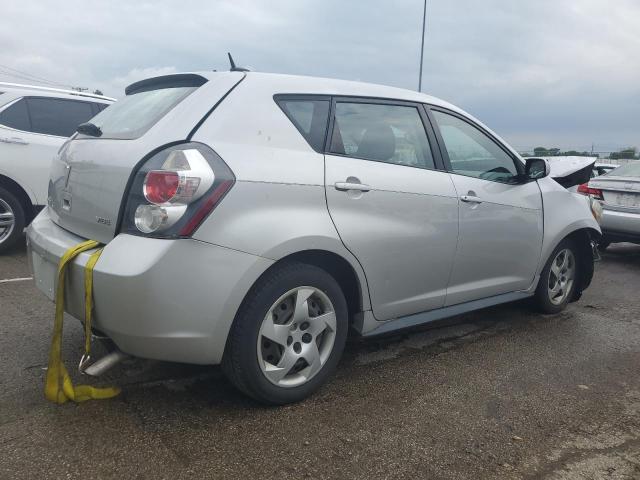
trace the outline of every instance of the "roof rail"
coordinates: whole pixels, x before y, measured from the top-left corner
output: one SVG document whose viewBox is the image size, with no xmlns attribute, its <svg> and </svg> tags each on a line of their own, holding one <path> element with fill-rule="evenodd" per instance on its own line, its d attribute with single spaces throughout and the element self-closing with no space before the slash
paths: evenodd
<svg viewBox="0 0 640 480">
<path fill-rule="evenodd" d="M 69 90 L 30 85 L 21 84 L 5 82 L 0 82 L 0 86 L 10 87 L 33 90 L 37 90 L 51 92 L 64 93 L 70 95 L 99 99 L 103 100 L 116 101 L 116 99 L 111 97 L 104 96 L 86 92 L 81 92 L 74 90 Z"/>
</svg>

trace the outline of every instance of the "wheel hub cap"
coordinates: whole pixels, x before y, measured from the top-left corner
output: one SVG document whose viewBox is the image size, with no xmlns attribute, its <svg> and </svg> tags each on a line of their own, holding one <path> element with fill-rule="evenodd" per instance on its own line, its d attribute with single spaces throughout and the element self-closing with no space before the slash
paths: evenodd
<svg viewBox="0 0 640 480">
<path fill-rule="evenodd" d="M 562 249 L 556 256 L 552 262 L 549 274 L 548 287 L 548 293 L 550 302 L 555 305 L 561 304 L 567 297 L 571 291 L 574 282 L 576 270 L 575 259 L 573 253 L 568 249 Z"/>
<path fill-rule="evenodd" d="M 282 387 L 295 387 L 305 383 L 318 373 L 329 357 L 335 341 L 336 319 L 334 307 L 326 294 L 320 290 L 313 287 L 304 286 L 291 290 L 278 299 L 269 309 L 262 323 L 258 337 L 257 346 L 258 358 L 262 372 L 270 382 Z"/>
</svg>

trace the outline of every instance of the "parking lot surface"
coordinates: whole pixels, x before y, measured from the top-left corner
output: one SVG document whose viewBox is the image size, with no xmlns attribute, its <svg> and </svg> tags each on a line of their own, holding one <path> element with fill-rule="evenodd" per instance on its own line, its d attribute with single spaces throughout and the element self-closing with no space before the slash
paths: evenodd
<svg viewBox="0 0 640 480">
<path fill-rule="evenodd" d="M 91 384 L 119 384 L 124 392 L 116 399 L 58 406 L 45 401 L 42 389 L 55 307 L 27 280 L 8 282 L 2 280 L 30 277 L 24 246 L 0 258 L 0 478 L 172 478 L 456 478 L 640 479 L 640 246 L 612 245 L 597 266 L 594 282 L 582 299 L 557 316 L 538 316 L 521 303 L 492 308 L 458 317 L 444 324 L 372 341 L 351 340 L 336 376 L 319 393 L 303 403 L 279 408 L 262 407 L 236 392 L 216 368 L 133 360 L 122 363 L 102 379 L 88 379 Z M 82 331 L 77 321 L 66 319 L 64 353 L 72 371 L 82 352 Z"/>
</svg>

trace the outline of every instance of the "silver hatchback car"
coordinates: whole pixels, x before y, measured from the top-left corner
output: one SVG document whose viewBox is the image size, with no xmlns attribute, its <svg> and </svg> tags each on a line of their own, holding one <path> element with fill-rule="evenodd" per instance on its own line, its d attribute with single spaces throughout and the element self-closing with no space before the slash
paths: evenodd
<svg viewBox="0 0 640 480">
<path fill-rule="evenodd" d="M 235 386 L 260 401 L 278 405 L 303 399 L 325 382 L 341 357 L 349 328 L 363 336 L 378 335 L 493 305 L 532 297 L 543 312 L 559 312 L 589 285 L 593 272 L 592 243 L 601 233 L 584 197 L 570 192 L 549 177 L 549 166 L 543 159 L 524 160 L 492 131 L 458 108 L 425 94 L 377 85 L 317 78 L 241 72 L 166 75 L 138 82 L 126 88 L 126 97 L 98 115 L 63 146 L 52 166 L 47 206 L 28 228 L 28 240 L 37 286 L 53 300 L 57 265 L 65 250 L 89 238 L 106 245 L 94 271 L 95 326 L 126 354 L 147 358 L 201 364 L 220 364 Z M 67 312 L 83 319 L 83 268 L 91 252 L 76 257 L 67 279 Z"/>
</svg>

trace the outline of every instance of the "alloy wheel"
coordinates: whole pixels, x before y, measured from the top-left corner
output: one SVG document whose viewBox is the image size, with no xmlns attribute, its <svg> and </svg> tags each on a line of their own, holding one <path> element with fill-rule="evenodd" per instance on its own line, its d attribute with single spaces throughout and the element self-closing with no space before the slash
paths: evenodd
<svg viewBox="0 0 640 480">
<path fill-rule="evenodd" d="M 10 205 L 4 200 L 0 197 L 0 243 L 7 239 L 12 233 L 15 225 L 15 215 Z"/>
<path fill-rule="evenodd" d="M 319 289 L 308 286 L 303 286 L 291 290 L 284 294 L 269 308 L 260 328 L 257 343 L 258 362 L 263 373 L 270 382 L 281 387 L 295 387 L 306 383 L 319 372 L 328 359 L 332 351 L 336 336 L 336 315 L 334 307 L 327 295 Z"/>
</svg>

